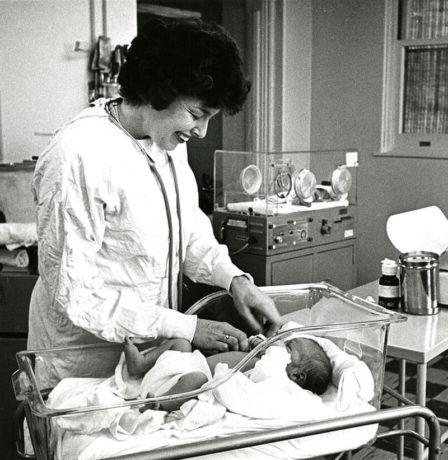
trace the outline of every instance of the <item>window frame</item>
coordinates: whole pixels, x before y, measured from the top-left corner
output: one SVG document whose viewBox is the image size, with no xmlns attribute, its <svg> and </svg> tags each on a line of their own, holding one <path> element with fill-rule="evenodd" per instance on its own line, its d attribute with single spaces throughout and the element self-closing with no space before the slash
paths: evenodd
<svg viewBox="0 0 448 460">
<path fill-rule="evenodd" d="M 384 60 L 383 75 L 382 119 L 381 136 L 381 151 L 377 155 L 388 156 L 397 156 L 415 158 L 448 158 L 448 134 L 402 133 L 403 113 L 403 90 L 405 50 L 406 46 L 433 45 L 448 45 L 448 38 L 398 40 L 399 0 L 385 0 Z"/>
</svg>

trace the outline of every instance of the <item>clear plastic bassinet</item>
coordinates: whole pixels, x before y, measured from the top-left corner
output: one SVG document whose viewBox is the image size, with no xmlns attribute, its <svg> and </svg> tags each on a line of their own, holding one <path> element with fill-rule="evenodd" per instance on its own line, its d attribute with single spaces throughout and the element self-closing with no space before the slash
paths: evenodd
<svg viewBox="0 0 448 460">
<path fill-rule="evenodd" d="M 325 282 L 318 283 L 261 287 L 263 291 L 272 298 L 282 317 L 290 321 L 294 321 L 302 326 L 301 332 L 330 339 L 343 350 L 358 357 L 362 361 L 366 363 L 373 375 L 375 384 L 375 396 L 370 402 L 376 409 L 380 408 L 384 374 L 388 331 L 391 323 L 405 321 L 406 317 L 398 313 L 385 309 L 374 303 L 345 292 Z M 233 305 L 232 297 L 225 290 L 210 294 L 197 302 L 185 313 L 196 314 L 205 319 L 215 319 L 228 322 L 249 334 L 251 329 L 239 315 Z M 280 335 L 283 339 L 293 334 Z"/>
<path fill-rule="evenodd" d="M 374 395 L 369 404 L 379 410 L 383 384 L 388 331 L 391 323 L 405 320 L 404 316 L 384 309 L 375 304 L 344 292 L 326 283 L 265 287 L 261 289 L 272 298 L 282 316 L 301 325 L 300 329 L 294 329 L 277 334 L 258 346 L 232 370 L 234 374 L 252 357 L 279 339 L 287 339 L 298 332 L 327 338 L 348 353 L 356 356 L 368 366 L 374 379 Z M 123 346 L 115 344 L 96 344 L 74 347 L 44 350 L 24 351 L 17 353 L 18 370 L 12 375 L 12 381 L 17 400 L 23 402 L 37 458 L 53 458 L 52 425 L 51 420 L 55 417 L 106 410 L 124 406 L 130 407 L 141 406 L 152 402 L 175 398 L 192 397 L 202 392 L 215 388 L 230 378 L 231 374 L 220 380 L 213 380 L 200 389 L 186 394 L 136 400 L 105 406 L 74 407 L 61 409 L 53 409 L 46 404 L 47 396 L 51 389 L 41 378 L 39 369 L 47 369 L 56 361 L 70 363 L 70 361 L 79 362 L 79 357 L 89 353 L 89 366 L 85 368 L 79 367 L 74 373 L 67 364 L 65 375 L 58 375 L 59 379 L 70 377 L 106 378 L 112 376 Z M 202 318 L 226 321 L 248 332 L 248 327 L 235 310 L 231 296 L 226 291 L 219 291 L 200 300 L 188 310 L 186 314 L 196 314 Z M 96 365 L 92 366 L 92 357 L 95 357 Z"/>
</svg>

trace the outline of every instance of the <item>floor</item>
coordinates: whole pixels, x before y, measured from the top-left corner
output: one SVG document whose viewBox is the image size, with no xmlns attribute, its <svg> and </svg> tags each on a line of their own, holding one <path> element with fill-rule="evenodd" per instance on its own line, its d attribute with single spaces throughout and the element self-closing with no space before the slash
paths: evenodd
<svg viewBox="0 0 448 460">
<path fill-rule="evenodd" d="M 428 369 L 427 398 L 427 405 L 434 413 L 440 417 L 448 419 L 448 352 L 432 361 Z M 355 460 L 373 460 L 380 459 L 384 460 L 395 459 L 396 437 L 377 441 L 374 446 L 364 448 L 354 453 L 352 457 Z M 406 364 L 406 397 L 412 400 L 415 400 L 416 374 L 416 366 L 410 363 Z M 398 361 L 394 360 L 389 360 L 386 365 L 385 384 L 386 385 L 398 391 Z M 413 442 L 411 439 L 405 439 L 405 458 L 413 458 L 412 448 Z M 396 405 L 395 399 L 388 395 L 384 395 L 382 403 L 383 407 L 392 407 Z M 444 452 L 442 455 L 442 460 L 448 460 L 448 444 L 443 444 Z M 407 420 L 405 426 L 414 429 L 414 424 L 413 420 Z M 382 430 L 387 429 L 383 426 Z"/>
</svg>

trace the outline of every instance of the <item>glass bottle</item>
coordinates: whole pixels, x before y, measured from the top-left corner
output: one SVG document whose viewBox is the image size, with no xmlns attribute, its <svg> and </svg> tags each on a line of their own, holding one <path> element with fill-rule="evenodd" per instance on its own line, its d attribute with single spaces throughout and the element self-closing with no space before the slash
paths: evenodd
<svg viewBox="0 0 448 460">
<path fill-rule="evenodd" d="M 388 259 L 383 259 L 381 268 L 382 274 L 379 280 L 378 293 L 378 304 L 389 309 L 398 309 L 400 305 L 399 280 L 397 276 L 397 264 L 395 261 Z"/>
</svg>

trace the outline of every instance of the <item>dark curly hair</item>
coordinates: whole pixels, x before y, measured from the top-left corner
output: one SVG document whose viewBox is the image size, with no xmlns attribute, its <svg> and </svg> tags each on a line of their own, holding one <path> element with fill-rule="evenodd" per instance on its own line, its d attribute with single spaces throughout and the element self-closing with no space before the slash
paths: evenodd
<svg viewBox="0 0 448 460">
<path fill-rule="evenodd" d="M 170 22 L 154 19 L 149 22 L 144 30 L 132 42 L 117 80 L 121 86 L 120 93 L 130 104 L 139 105 L 149 104 L 156 110 L 166 109 L 177 97 L 196 97 L 207 107 L 220 109 L 231 116 L 240 111 L 250 89 L 250 83 L 245 77 L 240 52 L 235 42 L 225 30 L 220 26 L 197 19 L 179 20 Z"/>
<path fill-rule="evenodd" d="M 323 394 L 326 390 L 331 382 L 332 372 L 332 368 L 331 363 L 327 355 L 323 349 L 318 343 L 311 339 L 300 337 L 301 338 L 290 339 L 297 341 L 300 347 L 301 343 L 307 342 L 309 345 L 308 351 L 309 355 L 303 355 L 300 359 L 300 365 L 301 375 L 298 384 L 303 388 L 319 395 Z"/>
</svg>

